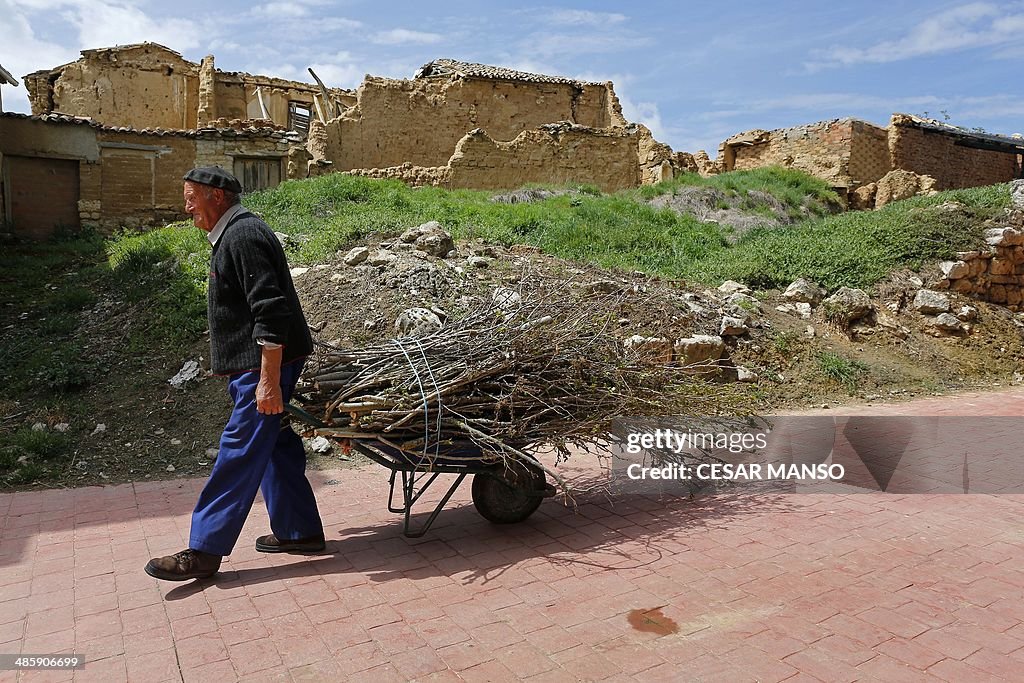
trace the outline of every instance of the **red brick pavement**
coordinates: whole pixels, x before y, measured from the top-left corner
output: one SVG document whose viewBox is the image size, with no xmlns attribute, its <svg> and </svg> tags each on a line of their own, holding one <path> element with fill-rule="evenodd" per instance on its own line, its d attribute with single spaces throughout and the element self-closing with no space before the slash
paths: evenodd
<svg viewBox="0 0 1024 683">
<path fill-rule="evenodd" d="M 599 681 L 1020 681 L 1024 670 L 1023 496 L 1004 494 L 722 494 L 689 501 L 580 494 L 576 510 L 548 500 L 527 523 L 499 528 L 480 519 L 462 489 L 424 539 L 407 540 L 385 506 L 387 471 L 368 467 L 313 474 L 329 541 L 329 553 L 313 557 L 258 555 L 250 541 L 266 530 L 265 514 L 256 508 L 237 548 L 215 581 L 171 585 L 151 579 L 141 571 L 148 558 L 185 548 L 191 507 L 203 482 L 192 480 L 0 495 L 0 653 L 83 653 L 90 663 L 79 672 L 0 672 L 0 680 L 173 681 Z M 1018 390 L 833 411 L 834 415 L 1024 415 L 1024 391 Z M 668 635 L 638 631 L 629 624 L 630 611 L 655 609 L 678 626 Z M 568 476 L 587 477 L 588 458 L 580 456 Z"/>
</svg>

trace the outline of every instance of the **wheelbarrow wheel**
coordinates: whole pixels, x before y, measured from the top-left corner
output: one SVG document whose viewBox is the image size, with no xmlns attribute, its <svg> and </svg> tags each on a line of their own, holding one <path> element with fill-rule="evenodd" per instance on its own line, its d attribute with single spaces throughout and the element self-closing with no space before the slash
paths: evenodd
<svg viewBox="0 0 1024 683">
<path fill-rule="evenodd" d="M 537 510 L 545 496 L 546 482 L 544 472 L 532 466 L 516 463 L 511 466 L 498 468 L 493 471 L 475 474 L 472 483 L 472 499 L 477 510 L 484 518 L 493 523 L 506 524 L 521 522 L 526 519 Z"/>
</svg>

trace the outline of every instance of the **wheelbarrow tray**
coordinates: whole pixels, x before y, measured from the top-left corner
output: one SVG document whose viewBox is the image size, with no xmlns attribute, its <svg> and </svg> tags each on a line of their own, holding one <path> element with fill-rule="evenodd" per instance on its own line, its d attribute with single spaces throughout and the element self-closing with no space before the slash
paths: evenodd
<svg viewBox="0 0 1024 683">
<path fill-rule="evenodd" d="M 340 441 L 370 460 L 390 470 L 388 511 L 403 515 L 403 532 L 406 537 L 417 538 L 424 535 L 467 476 L 473 475 L 472 498 L 477 511 L 489 521 L 500 524 L 514 523 L 525 520 L 538 508 L 543 498 L 553 496 L 556 490 L 546 482 L 545 473 L 534 465 L 515 458 L 484 450 L 473 441 L 463 438 L 442 438 L 424 448 L 408 449 L 381 435 L 331 428 L 304 411 L 289 404 L 286 408 L 293 416 L 316 427 L 316 433 L 336 441 Z M 415 527 L 411 520 L 413 507 L 441 474 L 455 474 L 455 478 L 424 522 Z M 402 493 L 397 501 L 396 489 Z"/>
</svg>

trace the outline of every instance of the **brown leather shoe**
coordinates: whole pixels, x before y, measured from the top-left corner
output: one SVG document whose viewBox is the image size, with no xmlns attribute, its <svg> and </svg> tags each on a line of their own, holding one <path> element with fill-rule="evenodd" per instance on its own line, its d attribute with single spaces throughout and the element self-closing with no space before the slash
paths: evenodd
<svg viewBox="0 0 1024 683">
<path fill-rule="evenodd" d="M 270 553 L 287 552 L 303 553 L 324 551 L 326 547 L 325 538 L 321 535 L 299 539 L 283 541 L 277 538 L 274 534 L 259 537 L 256 541 L 255 549 L 260 552 Z"/>
<path fill-rule="evenodd" d="M 214 575 L 220 568 L 222 557 L 192 549 L 187 549 L 173 555 L 151 559 L 145 568 L 146 573 L 155 578 L 171 581 L 183 581 L 191 579 L 204 578 Z"/>
</svg>

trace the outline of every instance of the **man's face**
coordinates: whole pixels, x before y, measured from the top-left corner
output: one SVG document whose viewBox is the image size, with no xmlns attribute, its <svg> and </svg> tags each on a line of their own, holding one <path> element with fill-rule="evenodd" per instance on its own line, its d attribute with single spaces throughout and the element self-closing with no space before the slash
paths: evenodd
<svg viewBox="0 0 1024 683">
<path fill-rule="evenodd" d="M 184 186 L 184 194 L 185 210 L 192 218 L 197 228 L 209 233 L 224 212 L 222 205 L 223 191 L 189 181 L 185 181 Z"/>
</svg>

